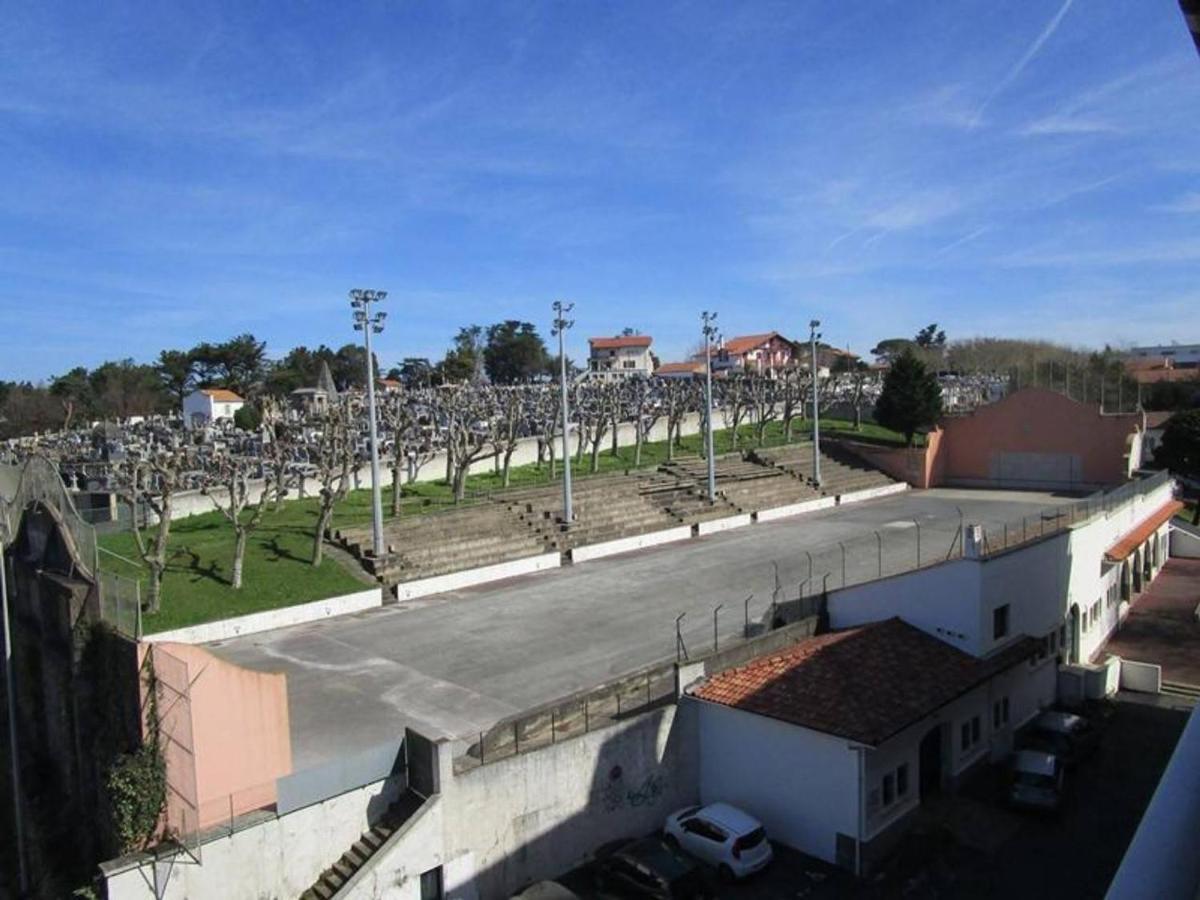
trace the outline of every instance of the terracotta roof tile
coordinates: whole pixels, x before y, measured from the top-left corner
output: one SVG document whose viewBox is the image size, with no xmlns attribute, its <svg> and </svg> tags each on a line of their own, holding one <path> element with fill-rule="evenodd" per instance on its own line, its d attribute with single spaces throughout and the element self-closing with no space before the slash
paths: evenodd
<svg viewBox="0 0 1200 900">
<path fill-rule="evenodd" d="M 1024 637 L 986 659 L 976 658 L 898 619 L 892 619 L 807 639 L 781 652 L 759 658 L 746 665 L 710 677 L 690 692 L 698 698 L 875 746 L 989 678 L 1031 656 L 1037 642 Z"/>
<path fill-rule="evenodd" d="M 645 335 L 634 335 L 630 336 L 606 337 L 597 337 L 589 338 L 589 343 L 593 350 L 648 347 L 652 344 L 652 337 Z"/>
<path fill-rule="evenodd" d="M 1162 506 L 1105 552 L 1105 557 L 1114 562 L 1119 562 L 1125 559 L 1132 553 L 1176 513 L 1185 506 L 1182 502 L 1172 500 Z"/>
<path fill-rule="evenodd" d="M 215 401 L 222 402 L 244 402 L 243 398 L 232 391 L 227 389 L 202 389 L 201 392 Z"/>
</svg>

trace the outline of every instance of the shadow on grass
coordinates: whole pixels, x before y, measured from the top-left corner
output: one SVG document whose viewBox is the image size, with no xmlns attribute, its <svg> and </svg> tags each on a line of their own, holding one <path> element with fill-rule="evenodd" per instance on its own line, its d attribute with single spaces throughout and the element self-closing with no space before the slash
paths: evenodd
<svg viewBox="0 0 1200 900">
<path fill-rule="evenodd" d="M 231 586 L 231 580 L 220 574 L 220 564 L 214 560 L 210 561 L 207 566 L 202 565 L 200 555 L 185 545 L 173 554 L 168 568 L 180 572 L 189 573 L 193 576 L 189 580 L 195 583 L 206 578 L 224 586 Z M 186 562 L 179 563 L 180 557 L 186 557 Z"/>
<path fill-rule="evenodd" d="M 309 563 L 309 559 L 302 557 L 280 544 L 278 536 L 274 536 L 267 540 L 262 542 L 262 547 L 273 555 L 267 559 L 271 562 L 292 561 L 299 563 Z M 303 529 L 294 528 L 287 530 L 303 534 Z"/>
</svg>

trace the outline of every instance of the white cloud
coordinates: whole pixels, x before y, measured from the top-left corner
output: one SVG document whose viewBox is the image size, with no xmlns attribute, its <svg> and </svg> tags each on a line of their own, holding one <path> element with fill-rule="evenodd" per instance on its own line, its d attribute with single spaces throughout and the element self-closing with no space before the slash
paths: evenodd
<svg viewBox="0 0 1200 900">
<path fill-rule="evenodd" d="M 1065 115 L 1051 115 L 1030 123 L 1019 129 L 1018 133 L 1024 136 L 1085 135 L 1094 134 L 1115 133 L 1121 130 L 1115 125 L 1098 119 Z"/>
<path fill-rule="evenodd" d="M 1044 45 L 1055 32 L 1072 4 L 1074 0 L 1064 0 L 1063 4 L 1055 15 L 1038 35 L 1022 56 L 990 93 L 976 112 L 973 124 L 978 125 L 986 109 L 995 98 L 1015 81 L 1040 51 Z"/>
</svg>

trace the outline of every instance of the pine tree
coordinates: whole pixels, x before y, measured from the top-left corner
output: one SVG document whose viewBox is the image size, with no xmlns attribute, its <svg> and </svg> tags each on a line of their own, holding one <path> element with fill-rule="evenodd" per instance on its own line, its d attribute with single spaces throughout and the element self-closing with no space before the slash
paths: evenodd
<svg viewBox="0 0 1200 900">
<path fill-rule="evenodd" d="M 914 436 L 918 429 L 934 425 L 942 411 L 941 391 L 934 374 L 909 350 L 905 350 L 893 363 L 884 381 L 882 392 L 876 403 L 875 416 L 880 425 L 905 434 L 908 446 L 912 446 Z"/>
</svg>

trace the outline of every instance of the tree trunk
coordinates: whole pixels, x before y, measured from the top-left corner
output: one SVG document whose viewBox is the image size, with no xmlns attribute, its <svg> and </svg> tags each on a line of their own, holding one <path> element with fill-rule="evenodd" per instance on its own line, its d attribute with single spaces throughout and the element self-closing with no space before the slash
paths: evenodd
<svg viewBox="0 0 1200 900">
<path fill-rule="evenodd" d="M 641 466 L 641 460 L 643 440 L 642 429 L 641 431 L 640 422 L 636 430 L 635 441 L 634 468 L 637 468 Z"/>
<path fill-rule="evenodd" d="M 862 425 L 861 405 L 857 404 L 855 406 L 855 431 L 861 431 Z"/>
<path fill-rule="evenodd" d="M 242 587 L 244 559 L 247 537 L 247 531 L 240 527 L 236 529 L 235 551 L 233 563 L 232 586 L 236 591 Z"/>
<path fill-rule="evenodd" d="M 505 452 L 503 458 L 502 481 L 502 485 L 506 488 L 510 486 L 510 479 L 511 459 L 515 448 L 515 444 L 511 444 Z"/>
<path fill-rule="evenodd" d="M 668 419 L 667 450 L 666 456 L 668 463 L 674 459 L 674 452 L 675 444 L 674 437 L 675 425 Z"/>
<path fill-rule="evenodd" d="M 618 443 L 619 439 L 619 424 L 615 415 L 610 421 L 610 426 L 612 430 L 611 445 L 611 454 L 614 458 L 618 455 L 619 449 Z"/>
<path fill-rule="evenodd" d="M 453 487 L 454 500 L 456 504 L 461 502 L 465 497 L 465 485 L 468 471 L 470 467 L 470 463 L 457 466 L 454 474 Z"/>
<path fill-rule="evenodd" d="M 598 460 L 600 448 L 602 441 L 602 436 L 601 438 L 593 441 L 592 444 L 590 456 L 590 472 L 594 474 L 594 473 L 598 472 Z"/>
<path fill-rule="evenodd" d="M 454 471 L 454 455 L 451 447 L 447 444 L 445 451 L 445 484 L 451 485 Z"/>
<path fill-rule="evenodd" d="M 401 516 L 402 483 L 402 465 L 405 458 L 398 454 L 393 458 L 392 469 L 392 516 L 397 517 Z"/>
<path fill-rule="evenodd" d="M 161 599 L 162 569 L 156 565 L 149 565 L 150 571 L 146 610 L 150 614 L 158 613 L 160 609 Z"/>
<path fill-rule="evenodd" d="M 318 566 L 322 563 L 324 534 L 329 525 L 332 515 L 332 505 L 326 505 L 327 501 L 323 500 L 317 521 L 311 560 L 311 566 Z"/>
<path fill-rule="evenodd" d="M 549 467 L 550 479 L 553 481 L 556 477 L 556 461 L 554 441 L 552 436 L 548 444 Z"/>
</svg>

